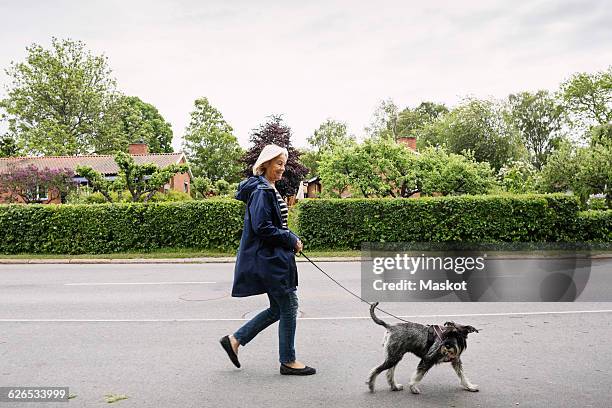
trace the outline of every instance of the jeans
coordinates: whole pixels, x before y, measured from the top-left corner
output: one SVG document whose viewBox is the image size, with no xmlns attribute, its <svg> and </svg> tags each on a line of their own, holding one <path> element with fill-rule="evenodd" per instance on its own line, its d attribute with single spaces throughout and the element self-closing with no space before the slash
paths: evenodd
<svg viewBox="0 0 612 408">
<path fill-rule="evenodd" d="M 298 305 L 298 298 L 296 292 L 294 291 L 281 296 L 275 296 L 268 293 L 270 304 L 269 308 L 261 312 L 237 330 L 233 335 L 242 346 L 247 344 L 260 332 L 277 321 L 279 321 L 279 360 L 282 364 L 296 361 L 294 343 Z"/>
</svg>

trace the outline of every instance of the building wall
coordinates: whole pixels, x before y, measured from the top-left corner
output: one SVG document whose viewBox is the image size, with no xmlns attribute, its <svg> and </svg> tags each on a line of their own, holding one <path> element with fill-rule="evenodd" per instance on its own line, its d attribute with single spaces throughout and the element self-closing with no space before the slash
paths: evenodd
<svg viewBox="0 0 612 408">
<path fill-rule="evenodd" d="M 189 194 L 191 193 L 191 182 L 190 178 L 189 173 L 179 173 L 174 175 L 170 181 L 170 189 L 177 191 L 182 192 Z M 186 164 L 186 160 L 182 159 L 178 164 Z M 185 181 L 187 185 L 185 190 Z"/>
</svg>

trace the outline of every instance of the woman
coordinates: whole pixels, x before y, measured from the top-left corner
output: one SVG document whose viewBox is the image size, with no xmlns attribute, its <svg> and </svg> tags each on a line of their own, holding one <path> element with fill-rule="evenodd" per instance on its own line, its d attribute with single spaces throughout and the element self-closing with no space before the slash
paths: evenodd
<svg viewBox="0 0 612 408">
<path fill-rule="evenodd" d="M 243 297 L 267 293 L 271 305 L 241 327 L 232 335 L 227 335 L 219 340 L 235 367 L 240 367 L 238 356 L 238 348 L 247 344 L 260 332 L 275 322 L 279 320 L 279 347 L 280 373 L 284 375 L 315 375 L 316 370 L 296 360 L 294 345 L 298 304 L 296 289 L 298 282 L 294 252 L 301 252 L 303 245 L 299 238 L 287 228 L 287 206 L 275 187 L 275 183 L 281 180 L 289 154 L 286 149 L 276 145 L 266 145 L 260 154 L 253 168 L 253 176 L 241 182 L 235 197 L 247 204 L 242 235 L 235 266 L 232 297 Z"/>
</svg>

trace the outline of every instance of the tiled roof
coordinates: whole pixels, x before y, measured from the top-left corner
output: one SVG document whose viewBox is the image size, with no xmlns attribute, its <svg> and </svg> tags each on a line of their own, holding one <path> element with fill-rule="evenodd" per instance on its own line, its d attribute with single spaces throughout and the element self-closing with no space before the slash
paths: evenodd
<svg viewBox="0 0 612 408">
<path fill-rule="evenodd" d="M 102 174 L 107 175 L 118 174 L 118 168 L 112 155 L 83 155 L 79 156 L 52 156 L 30 157 L 22 157 L 0 158 L 0 173 L 5 172 L 8 168 L 13 166 L 22 167 L 33 165 L 41 169 L 47 168 L 52 169 L 60 169 L 67 168 L 73 170 L 76 174 L 76 167 L 81 165 L 90 167 Z M 153 163 L 162 168 L 172 164 L 176 164 L 184 157 L 184 153 L 162 153 L 158 154 L 143 154 L 131 155 L 137 164 Z"/>
</svg>

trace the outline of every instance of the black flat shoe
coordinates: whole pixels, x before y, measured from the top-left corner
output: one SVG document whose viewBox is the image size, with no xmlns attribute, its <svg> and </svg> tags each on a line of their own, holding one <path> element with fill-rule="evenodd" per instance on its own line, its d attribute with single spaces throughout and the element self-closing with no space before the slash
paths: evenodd
<svg viewBox="0 0 612 408">
<path fill-rule="evenodd" d="M 283 375 L 296 375 L 303 376 L 316 374 L 316 369 L 308 366 L 298 369 L 289 367 L 283 364 L 281 364 L 280 369 L 280 374 Z"/>
<path fill-rule="evenodd" d="M 229 336 L 226 335 L 219 340 L 222 347 L 226 352 L 232 363 L 238 368 L 242 367 L 241 366 L 239 362 L 238 358 L 235 352 L 233 351 L 229 337 Z"/>
</svg>

